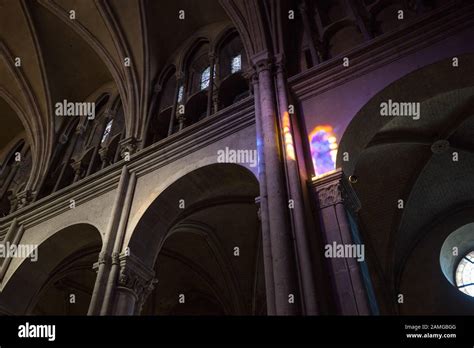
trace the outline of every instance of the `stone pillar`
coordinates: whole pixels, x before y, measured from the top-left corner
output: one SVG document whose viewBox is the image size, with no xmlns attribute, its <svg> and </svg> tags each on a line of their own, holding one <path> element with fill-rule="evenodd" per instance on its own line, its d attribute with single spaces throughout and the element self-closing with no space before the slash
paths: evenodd
<svg viewBox="0 0 474 348">
<path fill-rule="evenodd" d="M 85 173 L 86 173 L 86 169 L 83 163 L 82 164 L 82 159 L 78 159 L 70 164 L 74 172 L 74 176 L 73 183 L 74 183 L 82 179 L 83 178 Z"/>
<path fill-rule="evenodd" d="M 360 203 L 342 170 L 339 169 L 311 182 L 311 186 L 315 196 L 325 245 L 325 251 L 330 250 L 335 253 L 334 246 L 355 246 L 355 239 L 350 225 L 349 212 L 356 213 L 360 208 Z M 369 315 L 370 311 L 366 287 L 363 280 L 360 263 L 354 255 L 344 255 L 340 256 L 334 255 L 326 257 L 328 263 L 338 309 L 338 314 L 347 315 Z"/>
<path fill-rule="evenodd" d="M 102 315 L 107 315 L 109 312 L 118 276 L 120 264 L 120 257 L 119 259 L 120 252 L 123 248 L 123 243 L 133 200 L 136 183 L 136 173 L 133 172 L 130 177 L 126 194 L 123 202 L 123 206 L 120 219 L 115 236 L 115 240 L 113 243 L 112 262 L 108 278 L 100 313 Z"/>
<path fill-rule="evenodd" d="M 178 101 L 178 94 L 180 86 L 184 83 L 183 82 L 184 74 L 181 72 L 177 73 L 176 74 L 176 86 L 174 96 L 174 100 L 171 114 L 170 119 L 168 134 L 169 137 L 173 132 L 174 124 L 176 116 L 177 107 Z"/>
<path fill-rule="evenodd" d="M 281 126 L 284 160 L 286 167 L 286 177 L 289 194 L 289 198 L 292 202 L 292 208 L 289 210 L 293 228 L 295 239 L 297 262 L 302 293 L 301 303 L 305 315 L 315 315 L 318 313 L 313 270 L 306 225 L 305 220 L 304 203 L 301 188 L 301 182 L 294 141 L 294 134 L 290 118 L 296 115 L 289 115 L 289 106 L 284 69 L 284 59 L 282 55 L 278 55 L 276 83 L 279 109 L 280 125 Z"/>
<path fill-rule="evenodd" d="M 150 293 L 152 292 L 157 281 L 154 277 L 154 271 L 145 266 L 139 259 L 130 254 L 130 255 L 123 254 L 119 256 L 120 262 L 120 272 L 117 287 L 115 291 L 115 297 L 111 315 L 139 315 L 146 300 Z"/>
<path fill-rule="evenodd" d="M 260 99 L 259 87 L 257 74 L 252 74 L 251 80 L 255 102 L 256 136 L 257 151 L 258 157 L 258 174 L 260 185 L 260 197 L 256 198 L 256 203 L 259 208 L 259 218 L 261 225 L 262 240 L 265 280 L 266 292 L 267 314 L 270 315 L 276 315 L 275 300 L 275 287 L 273 272 L 273 263 L 271 249 L 271 241 L 269 220 L 266 183 L 262 128 L 261 120 Z"/>
<path fill-rule="evenodd" d="M 142 148 L 146 147 L 148 144 L 152 144 L 156 141 L 154 129 L 153 130 L 153 138 L 151 139 L 149 138 L 150 132 L 149 134 L 150 128 L 155 118 L 160 114 L 160 110 L 162 94 L 162 86 L 157 83 L 153 89 L 153 93 L 151 99 L 152 101 L 148 112 L 146 124 L 144 133 L 144 139 L 142 143 Z M 170 119 L 172 118 L 170 115 Z"/>
<path fill-rule="evenodd" d="M 28 205 L 33 202 L 35 197 L 35 193 L 33 191 L 29 190 L 24 190 L 20 192 L 19 192 L 14 196 L 12 197 L 11 202 L 11 213 L 14 211 L 24 207 Z"/>
<path fill-rule="evenodd" d="M 256 68 L 258 76 L 259 98 L 255 103 L 260 102 L 260 114 L 255 116 L 260 118 L 262 130 L 262 138 L 256 141 L 263 141 L 263 152 L 265 164 L 265 171 L 270 233 L 275 295 L 276 315 L 295 315 L 299 313 L 299 291 L 297 283 L 295 259 L 294 254 L 293 236 L 288 223 L 288 204 L 282 164 L 280 140 L 275 103 L 272 67 L 268 52 L 264 51 L 252 57 L 253 64 Z M 294 297 L 295 303 L 289 302 Z"/>
<path fill-rule="evenodd" d="M 122 209 L 129 181 L 129 173 L 127 167 L 123 165 L 116 195 L 107 229 L 101 251 L 99 255 L 99 260 L 93 267 L 97 270 L 97 275 L 88 311 L 88 315 L 95 315 L 99 314 L 102 300 L 103 299 L 108 277 L 108 272 L 110 268 L 110 260 L 111 254 L 122 213 Z"/>
<path fill-rule="evenodd" d="M 101 162 L 102 162 L 101 167 L 102 169 L 111 164 L 111 158 L 113 155 L 114 154 L 109 154 L 109 147 L 110 146 L 106 145 L 102 147 L 101 147 L 98 152 Z"/>
<path fill-rule="evenodd" d="M 79 138 L 85 133 L 86 129 L 83 123 L 79 123 L 74 132 L 71 140 L 65 138 L 63 133 L 60 141 L 62 145 L 67 146 L 67 141 L 71 141 L 73 145 L 67 148 L 67 152 L 63 161 L 65 163 L 62 167 L 59 175 L 52 192 L 56 192 L 58 189 L 63 177 L 66 170 L 69 165 L 70 167 L 70 162 Z"/>
<path fill-rule="evenodd" d="M 305 32 L 309 39 L 310 43 L 310 51 L 313 65 L 316 65 L 320 63 L 320 58 L 316 49 L 317 45 L 315 42 L 314 36 L 312 32 L 311 26 L 307 11 L 307 6 L 305 1 L 302 1 L 299 6 L 299 11 L 302 19 L 304 32 Z"/>
<path fill-rule="evenodd" d="M 210 68 L 209 87 L 208 91 L 207 108 L 207 117 L 211 115 L 212 113 L 212 109 L 214 88 L 214 84 L 215 64 L 215 60 L 216 58 L 214 52 L 209 52 Z"/>
</svg>

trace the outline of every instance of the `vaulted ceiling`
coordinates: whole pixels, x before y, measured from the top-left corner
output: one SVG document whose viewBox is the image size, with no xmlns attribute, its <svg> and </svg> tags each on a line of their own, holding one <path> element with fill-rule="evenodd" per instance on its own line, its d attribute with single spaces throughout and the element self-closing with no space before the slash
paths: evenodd
<svg viewBox="0 0 474 348">
<path fill-rule="evenodd" d="M 55 139 L 54 103 L 66 99 L 72 101 L 83 101 L 104 84 L 112 82 L 120 93 L 126 116 L 127 136 L 141 137 L 153 92 L 152 84 L 161 70 L 180 46 L 202 27 L 218 23 L 230 22 L 219 1 L 211 0 L 196 1 L 192 0 L 164 1 L 132 0 L 92 0 L 88 1 L 72 0 L 0 0 L 0 116 L 8 127 L 3 127 L 0 136 L 0 157 L 9 143 L 24 130 L 31 147 L 35 165 L 32 170 L 32 177 L 39 178 L 45 173 Z M 127 67 L 124 63 L 125 58 L 130 58 L 131 66 Z M 180 10 L 184 11 L 184 20 L 178 18 Z M 15 66 L 17 56 L 21 61 L 21 66 Z M 35 186 L 34 179 L 29 186 Z"/>
<path fill-rule="evenodd" d="M 392 296 L 403 274 L 407 259 L 411 258 L 415 247 L 424 239 L 433 239 L 432 229 L 460 209 L 465 209 L 474 202 L 474 107 L 473 55 L 466 55 L 461 58 L 464 64 L 457 70 L 452 67 L 449 60 L 436 63 L 418 70 L 395 82 L 377 95 L 363 107 L 346 130 L 339 152 L 349 151 L 351 162 L 340 162 L 347 175 L 354 175 L 359 179 L 353 186 L 362 205 L 359 215 L 362 232 L 369 248 L 373 267 L 377 275 L 377 286 L 384 284 L 389 287 L 380 291 Z M 380 103 L 389 99 L 400 101 L 420 101 L 421 118 L 417 121 L 410 117 L 380 117 Z M 432 248 L 433 262 L 439 264 L 439 249 Z M 403 206 L 399 207 L 399 200 L 403 200 Z"/>
</svg>

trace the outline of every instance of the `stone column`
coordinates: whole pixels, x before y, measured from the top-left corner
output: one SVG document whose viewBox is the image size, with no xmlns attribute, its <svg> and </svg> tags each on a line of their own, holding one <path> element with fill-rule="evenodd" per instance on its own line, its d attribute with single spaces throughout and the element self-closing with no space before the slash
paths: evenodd
<svg viewBox="0 0 474 348">
<path fill-rule="evenodd" d="M 112 262 L 108 278 L 103 301 L 100 313 L 102 315 L 107 315 L 109 312 L 113 296 L 114 296 L 113 292 L 118 278 L 120 263 L 119 264 L 120 258 L 119 259 L 120 252 L 123 248 L 123 243 L 133 200 L 136 183 L 136 174 L 134 171 L 130 177 L 126 194 L 123 202 L 123 206 L 120 219 L 115 237 L 115 241 L 113 243 Z"/>
<path fill-rule="evenodd" d="M 154 85 L 153 92 L 151 99 L 152 101 L 148 112 L 146 124 L 145 126 L 144 137 L 142 144 L 142 148 L 146 147 L 148 143 L 149 145 L 153 144 L 156 140 L 154 136 L 154 129 L 153 132 L 153 139 L 149 139 L 149 133 L 151 125 L 156 117 L 160 114 L 160 110 L 162 94 L 162 87 L 159 83 Z M 172 118 L 170 115 L 170 119 Z"/>
<path fill-rule="evenodd" d="M 355 239 L 350 225 L 349 212 L 357 212 L 360 208 L 360 203 L 342 170 L 339 169 L 314 181 L 310 184 L 315 195 L 325 246 L 325 254 L 328 263 L 339 314 L 346 315 L 369 315 L 370 311 L 366 287 L 363 280 L 360 263 L 355 255 L 335 255 L 334 246 L 341 246 L 340 248 L 347 246 L 355 246 Z M 333 251 L 332 255 L 326 255 L 327 250 Z"/>
<path fill-rule="evenodd" d="M 73 154 L 79 138 L 86 132 L 86 128 L 81 122 L 76 128 L 71 140 L 66 137 L 61 137 L 59 142 L 65 146 L 67 146 L 67 142 L 70 141 L 72 142 L 72 146 L 66 148 L 68 149 L 64 157 L 63 164 L 62 168 L 54 187 L 51 193 L 57 191 L 67 168 L 71 164 L 69 164 Z"/>
<path fill-rule="evenodd" d="M 173 129 L 176 116 L 177 107 L 178 101 L 178 94 L 180 86 L 184 83 L 183 82 L 184 74 L 181 72 L 177 73 L 176 74 L 176 86 L 174 96 L 174 100 L 171 113 L 169 127 L 168 132 L 168 136 L 169 136 L 173 133 Z"/>
<path fill-rule="evenodd" d="M 154 277 L 154 271 L 145 266 L 139 259 L 130 254 L 130 255 L 123 254 L 119 256 L 120 262 L 120 272 L 117 287 L 115 291 L 115 297 L 111 315 L 139 315 L 146 300 L 150 293 L 152 292 L 157 281 Z"/>
<path fill-rule="evenodd" d="M 292 202 L 292 208 L 289 210 L 295 237 L 297 263 L 302 294 L 301 304 L 306 315 L 315 315 L 318 313 L 313 270 L 305 219 L 304 204 L 302 196 L 300 174 L 297 161 L 294 140 L 294 134 L 290 118 L 295 116 L 289 114 L 289 107 L 284 69 L 284 59 L 282 55 L 279 55 L 277 61 L 276 83 L 279 109 L 280 125 L 282 136 L 284 162 L 286 166 L 286 176 L 289 194 L 289 198 Z"/>
<path fill-rule="evenodd" d="M 259 101 L 255 99 L 255 103 L 260 102 L 260 114 L 255 116 L 260 118 L 262 130 L 262 138 L 256 141 L 263 141 L 263 152 L 265 164 L 265 172 L 268 208 L 273 270 L 275 294 L 276 315 L 295 315 L 299 313 L 299 290 L 297 285 L 296 268 L 294 254 L 293 236 L 288 223 L 288 204 L 282 164 L 280 140 L 275 103 L 272 67 L 268 52 L 265 51 L 251 58 L 257 71 L 259 83 Z M 290 302 L 293 297 L 295 303 Z"/>
<path fill-rule="evenodd" d="M 267 314 L 270 315 L 276 315 L 275 300 L 275 294 L 273 270 L 273 263 L 271 249 L 271 241 L 269 220 L 267 195 L 263 141 L 261 118 L 259 85 L 257 74 L 252 74 L 251 80 L 255 102 L 256 137 L 258 160 L 258 174 L 260 185 L 260 196 L 255 200 L 259 208 L 259 218 L 261 225 L 262 240 L 265 280 L 266 292 Z"/>
<path fill-rule="evenodd" d="M 209 52 L 210 67 L 209 88 L 208 92 L 207 107 L 207 117 L 211 115 L 212 114 L 212 110 L 214 86 L 215 63 L 215 59 L 216 59 L 214 52 Z"/>
<path fill-rule="evenodd" d="M 99 255 L 99 260 L 94 266 L 97 271 L 97 275 L 90 304 L 88 311 L 88 315 L 95 315 L 99 314 L 101 305 L 105 290 L 108 277 L 108 272 L 110 268 L 110 260 L 112 249 L 113 248 L 116 234 L 121 216 L 123 204 L 129 181 L 129 173 L 127 167 L 123 165 L 115 199 L 101 251 Z"/>
<path fill-rule="evenodd" d="M 309 39 L 310 43 L 310 51 L 313 65 L 316 65 L 320 63 L 320 58 L 316 49 L 317 45 L 315 42 L 314 36 L 311 29 L 311 26 L 307 11 L 307 6 L 305 1 L 302 1 L 299 6 L 299 11 L 302 19 L 304 32 L 305 32 Z"/>
</svg>

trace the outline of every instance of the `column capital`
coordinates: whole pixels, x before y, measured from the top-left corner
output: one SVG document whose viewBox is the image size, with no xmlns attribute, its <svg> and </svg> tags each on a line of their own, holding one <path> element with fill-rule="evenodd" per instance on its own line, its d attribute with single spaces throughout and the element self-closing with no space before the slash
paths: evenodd
<svg viewBox="0 0 474 348">
<path fill-rule="evenodd" d="M 252 64 L 253 64 L 257 74 L 261 72 L 261 71 L 270 70 L 272 69 L 272 60 L 269 51 L 265 50 L 266 51 L 260 51 L 262 52 L 256 54 L 251 57 Z"/>
<path fill-rule="evenodd" d="M 110 158 L 109 157 L 109 149 L 108 145 L 105 146 L 100 148 L 98 152 L 99 155 L 102 162 L 104 162 L 109 163 Z M 107 143 L 109 142 L 108 140 Z"/>
<path fill-rule="evenodd" d="M 137 312 L 139 313 L 146 299 L 156 286 L 154 285 L 158 282 L 155 276 L 155 272 L 147 266 L 138 258 L 131 254 L 126 254 L 122 253 L 118 257 L 120 268 L 118 283 L 119 287 L 125 288 L 133 292 L 137 299 Z"/>
<path fill-rule="evenodd" d="M 76 177 L 80 179 L 85 173 L 87 169 L 87 167 L 83 162 L 81 157 L 74 159 L 73 157 L 73 162 L 69 164 L 72 168 L 74 172 Z"/>
<path fill-rule="evenodd" d="M 131 155 L 137 151 L 139 146 L 139 141 L 134 137 L 123 138 L 119 143 L 121 157 L 124 158 L 126 153 L 130 154 Z"/>
<path fill-rule="evenodd" d="M 319 209 L 338 204 L 344 204 L 344 206 L 352 212 L 357 212 L 361 206 L 360 202 L 357 196 L 347 178 L 341 169 L 336 169 L 335 171 L 314 180 L 310 184 L 316 196 L 317 202 Z"/>
<path fill-rule="evenodd" d="M 34 192 L 31 190 L 24 190 L 20 192 L 19 192 L 10 199 L 12 208 L 15 210 L 22 208 L 33 202 L 34 198 Z"/>
</svg>

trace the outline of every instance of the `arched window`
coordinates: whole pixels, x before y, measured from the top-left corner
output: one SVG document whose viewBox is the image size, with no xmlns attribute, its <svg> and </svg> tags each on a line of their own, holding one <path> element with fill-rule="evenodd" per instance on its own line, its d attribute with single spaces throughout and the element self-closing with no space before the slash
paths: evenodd
<svg viewBox="0 0 474 348">
<path fill-rule="evenodd" d="M 206 80 L 206 74 L 208 82 L 210 78 L 209 42 L 201 42 L 191 51 L 186 63 L 185 75 L 185 80 L 187 83 L 186 91 L 188 96 L 191 96 L 197 92 L 201 91 L 202 87 L 201 83 Z"/>
<path fill-rule="evenodd" d="M 203 90 L 209 87 L 210 79 L 210 65 L 203 70 L 201 74 L 200 89 Z"/>
<path fill-rule="evenodd" d="M 166 72 L 162 88 L 157 98 L 156 103 L 153 108 L 148 125 L 145 146 L 147 146 L 167 137 L 170 132 L 170 124 L 173 114 L 176 114 L 176 102 L 180 103 L 183 99 L 184 95 L 184 89 L 182 85 L 177 90 L 176 69 L 173 67 Z M 173 126 L 177 125 L 174 122 Z"/>
<path fill-rule="evenodd" d="M 187 58 L 185 65 L 185 75 L 184 98 L 185 112 L 183 116 L 179 118 L 179 130 L 198 121 L 207 115 L 208 107 L 208 93 L 212 93 L 215 87 L 215 83 L 211 77 L 211 65 L 209 52 L 210 47 L 208 42 L 204 41 L 195 46 L 191 51 Z M 216 75 L 214 71 L 213 77 Z"/>
<path fill-rule="evenodd" d="M 338 147 L 336 135 L 332 126 L 328 125 L 321 125 L 316 127 L 315 127 L 309 135 L 309 139 L 314 170 L 316 176 L 322 175 L 335 169 L 337 152 Z"/>
<path fill-rule="evenodd" d="M 224 108 L 243 99 L 249 95 L 249 87 L 248 82 L 243 75 L 243 72 L 246 68 L 248 64 L 242 43 L 238 34 L 235 32 L 225 38 L 219 49 L 219 89 L 218 108 Z"/>
<path fill-rule="evenodd" d="M 107 141 L 108 138 L 110 134 L 112 127 L 113 123 L 113 119 L 110 119 L 107 123 L 107 124 L 102 137 L 101 144 L 102 144 Z"/>
<path fill-rule="evenodd" d="M 460 291 L 470 296 L 474 297 L 474 251 L 471 251 L 461 259 L 457 266 L 455 273 L 455 279 L 456 285 Z"/>
<path fill-rule="evenodd" d="M 242 54 L 240 53 L 232 57 L 231 64 L 231 73 L 233 74 L 241 71 L 242 69 Z"/>
<path fill-rule="evenodd" d="M 52 159 L 48 175 L 39 192 L 38 197 L 44 197 L 104 168 L 120 159 L 119 144 L 124 135 L 124 117 L 122 104 L 119 98 L 112 105 L 109 94 L 104 94 L 98 98 L 95 104 L 95 117 L 91 119 L 80 117 L 74 117 L 65 124 L 57 135 L 57 147 Z"/>
<path fill-rule="evenodd" d="M 243 74 L 248 65 L 247 56 L 244 51 L 243 45 L 236 31 L 229 33 L 213 48 L 217 52 L 210 52 L 211 44 L 203 39 L 195 43 L 184 56 L 182 71 L 176 72 L 175 68 L 168 67 L 163 71 L 159 81 L 162 87 L 154 102 L 148 123 L 145 140 L 145 146 L 150 145 L 197 122 L 242 99 L 249 96 L 249 84 Z M 175 76 L 180 75 L 179 82 Z"/>
<path fill-rule="evenodd" d="M 226 79 L 229 75 L 237 73 L 242 72 L 247 65 L 248 65 L 242 42 L 240 38 L 236 32 L 234 32 L 226 37 L 223 42 L 220 46 L 219 53 L 219 63 L 220 67 L 219 71 L 221 80 Z"/>
</svg>

